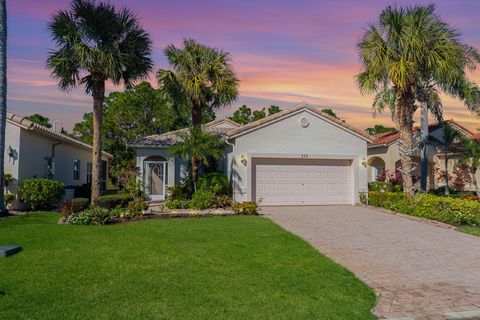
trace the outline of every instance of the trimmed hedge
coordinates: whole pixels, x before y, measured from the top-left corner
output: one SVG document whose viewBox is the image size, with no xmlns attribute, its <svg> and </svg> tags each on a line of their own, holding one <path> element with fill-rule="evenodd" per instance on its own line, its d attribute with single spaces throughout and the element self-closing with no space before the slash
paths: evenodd
<svg viewBox="0 0 480 320">
<path fill-rule="evenodd" d="M 134 201 L 133 197 L 129 194 L 125 193 L 126 194 L 118 194 L 106 195 L 97 197 L 94 201 L 94 205 L 103 208 L 111 209 L 119 207 L 126 208 L 128 207 L 129 202 Z"/>
<path fill-rule="evenodd" d="M 368 200 L 368 204 L 377 207 L 381 207 L 390 210 L 411 215 L 444 222 L 453 224 L 466 225 L 480 225 L 480 201 L 439 196 L 428 194 L 416 194 L 413 198 L 409 198 L 406 194 L 402 193 L 382 192 L 369 192 Z"/>
</svg>

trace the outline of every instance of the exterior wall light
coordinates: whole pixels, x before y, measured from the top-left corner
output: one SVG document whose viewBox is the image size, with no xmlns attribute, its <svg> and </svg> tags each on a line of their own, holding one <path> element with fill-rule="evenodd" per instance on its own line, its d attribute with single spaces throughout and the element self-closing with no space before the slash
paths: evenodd
<svg viewBox="0 0 480 320">
<path fill-rule="evenodd" d="M 367 167 L 368 163 L 367 159 L 364 157 L 363 157 L 361 161 L 361 164 L 365 167 Z"/>
<path fill-rule="evenodd" d="M 240 156 L 240 162 L 244 165 L 246 166 L 247 164 L 247 160 L 243 154 Z"/>
</svg>

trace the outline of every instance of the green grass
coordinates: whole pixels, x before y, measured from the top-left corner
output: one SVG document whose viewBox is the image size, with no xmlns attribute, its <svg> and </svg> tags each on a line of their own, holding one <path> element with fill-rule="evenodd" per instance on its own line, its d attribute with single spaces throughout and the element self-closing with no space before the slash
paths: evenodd
<svg viewBox="0 0 480 320">
<path fill-rule="evenodd" d="M 462 232 L 478 236 L 480 236 L 480 227 L 478 226 L 461 226 L 457 228 L 457 230 Z"/>
<path fill-rule="evenodd" d="M 281 229 L 266 218 L 249 216 L 141 221 L 127 224 L 95 227 L 85 226 L 57 225 L 58 213 L 38 213 L 0 220 L 0 244 L 19 244 L 24 248 L 20 254 L 0 259 L 0 319 L 374 319 L 369 310 L 375 305 L 374 293 L 348 271 L 322 255 L 301 239 Z"/>
</svg>

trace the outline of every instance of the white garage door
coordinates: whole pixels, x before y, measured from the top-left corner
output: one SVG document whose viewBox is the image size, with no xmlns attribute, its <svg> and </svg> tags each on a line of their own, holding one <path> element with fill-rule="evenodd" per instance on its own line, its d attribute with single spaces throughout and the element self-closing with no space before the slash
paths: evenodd
<svg viewBox="0 0 480 320">
<path fill-rule="evenodd" d="M 263 205 L 327 205 L 348 204 L 352 203 L 352 190 L 351 160 L 324 160 L 302 159 L 254 159 L 253 164 L 253 172 L 254 198 Z"/>
</svg>

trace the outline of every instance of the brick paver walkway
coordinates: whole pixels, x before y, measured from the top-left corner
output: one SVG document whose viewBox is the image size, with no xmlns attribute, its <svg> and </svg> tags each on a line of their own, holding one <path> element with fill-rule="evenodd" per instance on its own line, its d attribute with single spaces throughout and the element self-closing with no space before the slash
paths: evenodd
<svg viewBox="0 0 480 320">
<path fill-rule="evenodd" d="M 462 311 L 480 311 L 480 238 L 430 224 L 386 213 L 368 207 L 355 207 L 334 206 L 330 207 L 264 207 L 262 213 L 270 217 L 278 224 L 308 241 L 322 252 L 353 272 L 379 294 L 379 301 L 373 312 L 381 318 L 410 317 L 422 317 Z"/>
</svg>

